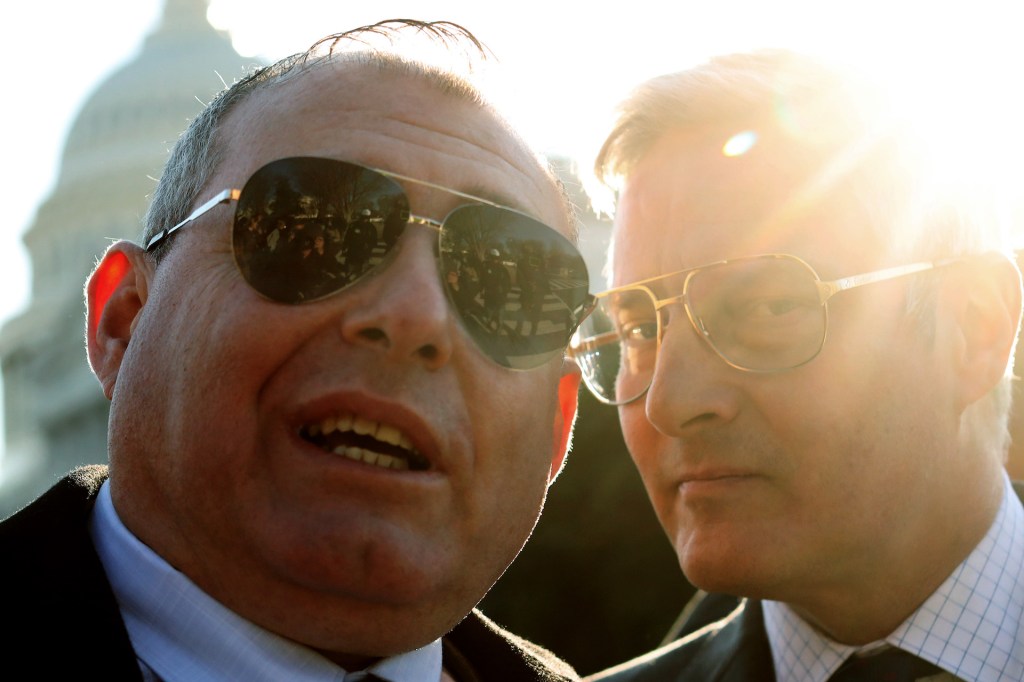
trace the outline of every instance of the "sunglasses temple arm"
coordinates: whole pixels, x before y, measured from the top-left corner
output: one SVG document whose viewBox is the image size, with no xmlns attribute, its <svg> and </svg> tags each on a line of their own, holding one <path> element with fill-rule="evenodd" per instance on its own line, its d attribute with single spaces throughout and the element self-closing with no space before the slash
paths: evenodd
<svg viewBox="0 0 1024 682">
<path fill-rule="evenodd" d="M 598 299 L 595 295 L 588 293 L 586 299 L 575 308 L 569 308 L 573 321 L 570 333 L 574 336 L 577 329 L 582 323 L 593 311 L 597 306 Z"/>
<path fill-rule="evenodd" d="M 584 302 L 580 305 L 578 313 L 576 316 L 575 326 L 578 327 L 594 310 L 597 307 L 598 299 L 595 295 L 588 293 Z"/>
<path fill-rule="evenodd" d="M 237 200 L 240 194 L 240 190 L 234 189 L 226 189 L 219 193 L 192 212 L 187 218 L 173 226 L 158 233 L 151 238 L 145 245 L 145 251 L 149 251 L 166 238 L 173 233 L 210 210 L 219 204 Z"/>
</svg>

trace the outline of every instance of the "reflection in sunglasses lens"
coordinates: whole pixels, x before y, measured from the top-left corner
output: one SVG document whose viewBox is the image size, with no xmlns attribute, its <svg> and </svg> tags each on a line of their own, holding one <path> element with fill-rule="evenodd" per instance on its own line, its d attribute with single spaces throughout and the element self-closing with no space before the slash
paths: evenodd
<svg viewBox="0 0 1024 682">
<path fill-rule="evenodd" d="M 400 186 L 393 180 L 371 170 L 333 160 L 300 158 L 273 162 L 253 175 L 241 193 L 234 226 L 234 247 L 236 260 L 246 280 L 258 291 L 271 299 L 286 303 L 298 303 L 317 299 L 339 290 L 352 283 L 381 262 L 404 228 L 408 215 L 407 199 Z"/>
<path fill-rule="evenodd" d="M 588 277 L 582 257 L 567 239 L 538 221 L 507 209 L 481 205 L 459 207 L 447 217 L 441 239 L 441 265 L 449 295 L 467 330 L 484 352 L 504 366 L 515 368 L 533 367 L 562 352 L 588 299 Z"/>
</svg>

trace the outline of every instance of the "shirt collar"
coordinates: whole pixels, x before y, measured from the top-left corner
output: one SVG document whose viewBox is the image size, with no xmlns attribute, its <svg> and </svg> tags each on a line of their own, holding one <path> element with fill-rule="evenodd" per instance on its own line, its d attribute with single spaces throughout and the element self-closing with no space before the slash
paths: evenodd
<svg viewBox="0 0 1024 682">
<path fill-rule="evenodd" d="M 784 603 L 771 601 L 763 602 L 766 628 L 774 662 L 777 679 L 798 682 L 823 682 L 852 654 L 886 644 L 906 650 L 970 682 L 989 681 L 1009 682 L 1024 679 L 1024 562 L 1024 508 L 1004 473 L 1003 499 L 996 517 L 984 538 L 938 589 L 905 621 L 883 641 L 860 647 L 852 647 L 833 642 L 804 621 Z"/>
<path fill-rule="evenodd" d="M 246 620 L 213 599 L 134 536 L 121 522 L 114 508 L 107 481 L 102 486 L 89 523 L 90 534 L 110 582 L 138 658 L 166 682 L 224 679 L 241 679 L 257 681 L 336 682 L 361 680 L 361 673 L 349 673 L 313 650 L 281 637 Z M 415 682 L 440 679 L 442 660 L 441 641 L 437 640 L 422 648 L 379 661 L 367 670 L 387 682 Z"/>
</svg>

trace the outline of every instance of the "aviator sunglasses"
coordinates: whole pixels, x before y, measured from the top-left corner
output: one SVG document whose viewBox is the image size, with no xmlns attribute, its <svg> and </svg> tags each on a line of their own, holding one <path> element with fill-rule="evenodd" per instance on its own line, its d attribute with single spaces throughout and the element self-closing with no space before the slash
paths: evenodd
<svg viewBox="0 0 1024 682">
<path fill-rule="evenodd" d="M 220 204 L 237 202 L 232 230 L 233 259 L 246 282 L 266 299 L 290 305 L 315 301 L 344 290 L 384 264 L 407 225 L 414 224 L 438 231 L 437 260 L 443 287 L 462 324 L 479 348 L 496 363 L 512 369 L 531 369 L 564 352 L 573 333 L 592 305 L 586 263 L 577 248 L 558 231 L 515 209 L 425 181 L 340 160 L 310 157 L 278 159 L 257 170 L 241 189 L 225 189 L 202 205 L 183 221 L 154 235 L 144 246 L 150 252 L 167 237 Z M 398 180 L 440 190 L 473 202 L 456 207 L 440 222 L 410 213 L 409 200 Z"/>
</svg>

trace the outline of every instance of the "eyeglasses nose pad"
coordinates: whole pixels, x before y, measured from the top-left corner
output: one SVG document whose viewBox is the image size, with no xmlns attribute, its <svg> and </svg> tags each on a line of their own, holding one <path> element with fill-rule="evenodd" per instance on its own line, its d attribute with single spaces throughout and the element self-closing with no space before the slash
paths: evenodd
<svg viewBox="0 0 1024 682">
<path fill-rule="evenodd" d="M 695 325 L 698 331 L 704 338 L 708 339 L 712 336 L 709 331 L 705 325 L 703 318 L 699 317 L 695 317 Z"/>
</svg>

